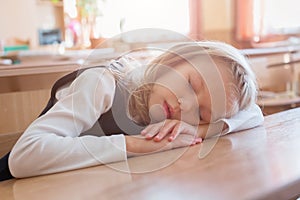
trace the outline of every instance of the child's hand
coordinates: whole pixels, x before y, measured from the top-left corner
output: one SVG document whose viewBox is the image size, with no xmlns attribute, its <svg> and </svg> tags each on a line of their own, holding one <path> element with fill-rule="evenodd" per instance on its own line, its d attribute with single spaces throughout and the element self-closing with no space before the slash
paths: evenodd
<svg viewBox="0 0 300 200">
<path fill-rule="evenodd" d="M 171 149 L 183 147 L 192 146 L 202 142 L 202 138 L 195 138 L 195 136 L 187 134 L 179 134 L 176 138 L 176 140 L 174 140 L 171 142 L 168 143 L 171 145 Z"/>
<path fill-rule="evenodd" d="M 169 141 L 173 141 L 178 135 L 183 133 L 184 134 L 192 135 L 197 142 L 195 141 L 197 143 L 202 142 L 201 138 L 197 138 L 197 132 L 198 126 L 193 126 L 185 122 L 177 120 L 173 120 L 167 119 L 165 121 L 153 124 L 148 125 L 144 130 L 142 130 L 141 134 L 147 138 L 145 139 L 153 139 L 158 142 L 162 140 L 164 138 L 169 134 L 168 142 Z"/>
</svg>

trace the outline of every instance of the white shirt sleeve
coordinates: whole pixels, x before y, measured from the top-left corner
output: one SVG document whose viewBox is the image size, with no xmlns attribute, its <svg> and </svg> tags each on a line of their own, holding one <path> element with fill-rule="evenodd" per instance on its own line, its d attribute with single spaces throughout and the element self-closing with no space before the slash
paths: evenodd
<svg viewBox="0 0 300 200">
<path fill-rule="evenodd" d="M 9 167 L 12 175 L 19 178 L 59 172 L 108 163 L 127 159 L 125 138 L 124 135 L 104 136 L 100 137 L 94 136 L 80 136 L 81 133 L 92 127 L 101 114 L 107 111 L 111 108 L 115 91 L 115 81 L 112 75 L 102 68 L 94 68 L 85 71 L 75 79 L 69 87 L 64 89 L 64 92 L 60 94 L 58 102 L 44 115 L 35 120 L 25 131 L 13 148 L 9 157 Z"/>
<path fill-rule="evenodd" d="M 225 122 L 228 126 L 228 128 L 227 129 L 223 131 L 222 135 L 224 135 L 231 132 L 234 132 L 243 130 L 253 128 L 262 124 L 264 120 L 264 118 L 261 110 L 258 105 L 254 104 L 251 104 L 247 109 L 239 111 L 237 114 L 230 118 L 226 119 L 221 119 L 221 121 Z"/>
</svg>

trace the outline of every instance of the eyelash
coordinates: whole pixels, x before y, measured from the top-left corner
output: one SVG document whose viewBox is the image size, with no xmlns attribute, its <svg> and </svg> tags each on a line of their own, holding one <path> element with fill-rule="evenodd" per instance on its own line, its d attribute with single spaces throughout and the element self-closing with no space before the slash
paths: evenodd
<svg viewBox="0 0 300 200">
<path fill-rule="evenodd" d="M 188 82 L 191 88 L 195 91 L 196 91 L 195 88 L 194 89 L 192 82 L 191 84 L 191 80 L 190 75 L 188 81 Z M 203 118 L 201 114 L 200 107 L 199 110 L 199 119 L 200 121 L 204 119 Z"/>
<path fill-rule="evenodd" d="M 195 91 L 195 87 L 194 89 L 193 85 L 191 81 L 191 78 L 189 76 L 188 82 L 191 88 Z"/>
</svg>

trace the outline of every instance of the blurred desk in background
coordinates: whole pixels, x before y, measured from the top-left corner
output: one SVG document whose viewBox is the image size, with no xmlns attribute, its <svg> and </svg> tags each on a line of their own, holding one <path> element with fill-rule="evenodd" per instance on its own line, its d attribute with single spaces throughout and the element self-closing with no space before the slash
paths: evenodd
<svg viewBox="0 0 300 200">
<path fill-rule="evenodd" d="M 23 132 L 32 121 L 37 118 L 41 111 L 45 107 L 50 95 L 50 90 L 57 79 L 77 69 L 86 67 L 105 64 L 109 60 L 116 56 L 112 49 L 99 50 L 93 50 L 71 51 L 63 55 L 42 54 L 42 55 L 37 52 L 28 52 L 24 51 L 20 56 L 21 64 L 5 65 L 0 66 L 0 122 L 0 134 L 7 134 L 8 138 L 12 137 L 8 134 L 19 135 L 20 132 Z"/>
<path fill-rule="evenodd" d="M 48 101 L 51 87 L 55 81 L 64 75 L 80 67 L 79 65 L 73 62 L 66 61 L 55 62 L 48 59 L 40 60 L 36 60 L 32 60 L 24 61 L 20 64 L 3 66 L 0 66 L 0 101 L 1 105 L 0 110 L 0 134 L 7 134 L 7 137 L 12 137 L 9 134 L 15 135 L 17 133 L 23 132 L 28 125 L 37 117 Z"/>
<path fill-rule="evenodd" d="M 262 109 L 263 113 L 266 115 L 289 109 L 299 107 L 300 103 L 299 90 L 300 89 L 297 85 L 300 81 L 300 45 L 292 45 L 290 46 L 281 46 L 275 47 L 263 48 L 241 49 L 241 53 L 248 57 L 252 68 L 256 75 L 258 81 L 258 85 L 260 89 L 260 93 L 268 93 L 273 95 L 271 96 L 260 98 L 258 98 L 258 103 Z"/>
<path fill-rule="evenodd" d="M 69 51 L 62 55 L 57 55 L 47 52 L 32 51 L 28 51 L 20 52 L 18 56 L 20 60 L 20 64 L 8 65 L 0 65 L 0 93 L 6 92 L 25 91 L 30 90 L 45 89 L 49 89 L 57 79 L 66 74 L 77 69 L 87 67 L 91 65 L 100 65 L 113 58 L 118 54 L 114 53 L 114 49 L 107 48 L 109 49 L 95 49 L 91 50 Z"/>
<path fill-rule="evenodd" d="M 300 106 L 300 96 L 295 95 L 286 93 L 285 92 L 281 93 L 259 92 L 261 93 L 272 94 L 268 96 L 259 96 L 257 103 L 261 108 L 264 115 L 267 115 L 286 110 L 298 107 Z"/>
<path fill-rule="evenodd" d="M 66 61 L 62 62 L 63 61 L 57 62 L 51 62 L 47 61 L 26 62 L 22 62 L 22 64 L 11 65 L 7 66 L 0 66 L 0 93 L 4 93 L 13 92 L 33 90 L 46 89 L 50 89 L 54 82 L 63 75 L 68 73 L 76 69 L 80 68 L 79 64 L 75 62 Z"/>
</svg>

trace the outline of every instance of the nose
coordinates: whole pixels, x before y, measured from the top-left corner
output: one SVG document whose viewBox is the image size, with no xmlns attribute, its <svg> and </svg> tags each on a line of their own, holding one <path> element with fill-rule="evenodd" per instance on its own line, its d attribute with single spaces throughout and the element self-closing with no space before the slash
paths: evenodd
<svg viewBox="0 0 300 200">
<path fill-rule="evenodd" d="M 194 110 L 196 107 L 197 109 L 197 107 L 194 101 L 190 99 L 184 98 L 180 98 L 179 97 L 178 102 L 180 106 L 181 111 L 186 112 L 191 111 L 189 110 Z"/>
<path fill-rule="evenodd" d="M 194 125 L 195 124 L 199 124 L 199 119 L 200 121 L 199 114 L 199 108 L 198 103 L 190 99 L 180 98 L 179 97 L 178 101 L 181 111 L 181 120 Z"/>
</svg>

